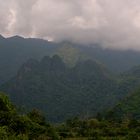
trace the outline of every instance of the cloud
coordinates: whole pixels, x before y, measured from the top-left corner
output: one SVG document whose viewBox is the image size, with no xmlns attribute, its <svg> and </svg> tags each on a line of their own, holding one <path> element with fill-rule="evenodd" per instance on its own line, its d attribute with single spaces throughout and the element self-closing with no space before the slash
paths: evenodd
<svg viewBox="0 0 140 140">
<path fill-rule="evenodd" d="M 35 37 L 52 39 L 55 41 L 60 41 L 67 40 L 72 41 L 78 43 L 82 43 L 87 44 L 96 43 L 102 45 L 103 47 L 107 47 L 119 49 L 140 49 L 140 42 L 139 38 L 140 34 L 140 0 L 78 0 L 30 0 L 26 1 L 12 0 L 0 0 L 0 32 L 5 35 L 13 35 L 17 34 L 29 37 L 31 36 Z"/>
</svg>

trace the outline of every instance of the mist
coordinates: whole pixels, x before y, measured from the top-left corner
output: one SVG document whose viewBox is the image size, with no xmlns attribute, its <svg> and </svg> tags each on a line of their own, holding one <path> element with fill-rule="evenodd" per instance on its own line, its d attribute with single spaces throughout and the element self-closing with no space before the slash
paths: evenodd
<svg viewBox="0 0 140 140">
<path fill-rule="evenodd" d="M 99 44 L 105 48 L 120 49 L 131 49 L 140 50 L 140 1 L 138 0 L 76 0 L 27 0 L 23 1 L 15 0 L 0 0 L 0 33 L 5 36 L 20 35 L 26 37 L 36 37 L 55 41 L 56 42 L 65 41 L 63 40 L 71 41 L 75 43 L 88 44 Z"/>
</svg>

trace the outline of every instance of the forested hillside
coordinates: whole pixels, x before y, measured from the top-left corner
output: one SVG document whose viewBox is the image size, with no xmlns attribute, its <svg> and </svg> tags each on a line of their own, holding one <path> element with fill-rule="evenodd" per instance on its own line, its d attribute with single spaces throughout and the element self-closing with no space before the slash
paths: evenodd
<svg viewBox="0 0 140 140">
<path fill-rule="evenodd" d="M 130 94 L 129 95 L 129 96 L 125 98 L 121 101 L 112 109 L 108 112 L 107 111 L 107 115 L 111 116 L 108 118 L 110 119 L 114 119 L 114 120 L 118 119 L 118 120 L 126 118 L 133 119 L 131 118 L 136 119 L 138 119 L 139 121 L 140 117 L 140 91 L 139 89 L 135 91 L 134 91 Z"/>
<path fill-rule="evenodd" d="M 116 81 L 112 75 L 103 65 L 98 63 L 94 61 L 88 60 L 81 62 L 77 63 L 74 67 L 68 67 L 62 60 L 59 56 L 56 55 L 51 58 L 47 56 L 43 58 L 40 62 L 32 59 L 28 60 L 20 69 L 17 75 L 8 82 L 4 84 L 0 87 L 0 90 L 7 92 L 14 103 L 24 106 L 27 108 L 34 108 L 32 107 L 38 108 L 44 111 L 50 120 L 57 121 L 61 121 L 72 116 L 81 116 L 86 117 L 94 115 L 98 112 L 115 104 L 117 100 L 117 94 L 114 90 L 118 88 L 117 87 Z"/>
<path fill-rule="evenodd" d="M 115 50 L 103 49 L 97 45 L 87 45 L 87 46 L 75 44 L 69 42 L 55 43 L 39 39 L 31 38 L 26 39 L 18 36 L 7 38 L 0 36 L 0 82 L 2 85 L 0 88 L 3 91 L 8 92 L 12 101 L 18 105 L 25 106 L 25 108 L 31 108 L 35 107 L 40 109 L 44 111 L 50 120 L 60 121 L 75 115 L 86 117 L 89 116 L 94 115 L 98 112 L 100 112 L 115 105 L 116 103 L 130 94 L 139 87 L 140 83 L 140 74 L 139 65 L 116 76 L 114 76 L 114 73 L 128 69 L 135 65 L 140 63 L 140 57 L 139 52 L 131 51 L 123 51 Z M 53 56 L 52 58 L 43 56 Z M 52 110 L 49 108 L 54 108 Z"/>
</svg>

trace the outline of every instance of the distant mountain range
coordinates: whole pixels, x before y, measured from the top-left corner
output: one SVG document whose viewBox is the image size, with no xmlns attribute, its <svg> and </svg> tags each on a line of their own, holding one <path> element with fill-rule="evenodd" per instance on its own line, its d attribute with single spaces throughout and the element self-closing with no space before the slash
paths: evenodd
<svg viewBox="0 0 140 140">
<path fill-rule="evenodd" d="M 33 38 L 25 38 L 18 36 L 14 36 L 9 38 L 5 38 L 2 36 L 0 36 L 0 83 L 2 83 L 8 80 L 14 76 L 17 72 L 21 65 L 31 58 L 39 60 L 45 56 L 47 55 L 50 56 L 57 54 L 62 58 L 63 58 L 64 62 L 71 66 L 74 66 L 77 62 L 89 59 L 100 62 L 107 66 L 111 71 L 115 73 L 122 72 L 131 68 L 132 67 L 140 64 L 140 52 L 127 50 L 128 51 L 123 51 L 106 49 L 102 49 L 100 46 L 96 45 L 89 45 L 85 46 L 83 45 L 75 44 L 68 42 L 63 42 L 59 43 L 49 42 L 45 40 Z"/>
<path fill-rule="evenodd" d="M 47 46 L 51 46 L 52 45 L 48 42 L 44 40 L 36 39 L 25 39 L 21 37 L 17 36 L 16 36 L 9 38 L 3 38 L 1 35 L 0 40 L 0 83 L 7 81 L 10 78 L 14 76 L 17 72 L 17 71 L 22 64 L 28 60 L 28 59 L 33 58 L 39 59 L 40 58 L 48 53 L 49 49 Z"/>
</svg>

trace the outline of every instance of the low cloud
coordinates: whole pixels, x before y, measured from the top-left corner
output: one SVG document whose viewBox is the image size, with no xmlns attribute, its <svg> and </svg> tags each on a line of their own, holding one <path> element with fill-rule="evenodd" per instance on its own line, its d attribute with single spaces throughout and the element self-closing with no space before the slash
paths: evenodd
<svg viewBox="0 0 140 140">
<path fill-rule="evenodd" d="M 120 49 L 135 49 L 140 50 L 140 38 L 139 40 L 140 32 L 140 0 L 78 0 L 30 0 L 26 1 L 12 0 L 0 0 L 0 33 L 6 36 L 14 35 L 18 34 L 27 37 L 36 37 L 48 39 L 51 39 L 55 41 L 62 41 L 66 40 L 71 41 L 78 43 L 82 43 L 87 44 L 96 43 L 106 47 Z"/>
</svg>

